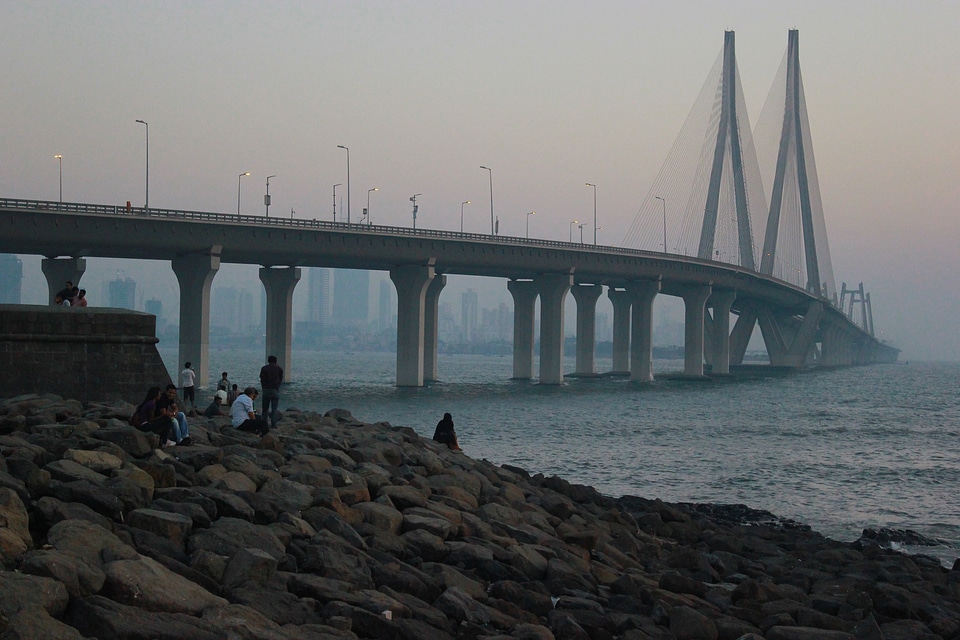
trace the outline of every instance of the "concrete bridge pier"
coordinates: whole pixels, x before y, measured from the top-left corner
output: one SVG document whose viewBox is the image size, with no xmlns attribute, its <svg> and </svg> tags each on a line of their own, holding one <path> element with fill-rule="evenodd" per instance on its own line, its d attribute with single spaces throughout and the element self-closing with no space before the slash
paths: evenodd
<svg viewBox="0 0 960 640">
<path fill-rule="evenodd" d="M 293 381 L 292 358 L 292 303 L 294 290 L 301 277 L 301 269 L 294 267 L 273 268 L 265 267 L 259 270 L 259 277 L 265 289 L 266 305 L 265 358 L 270 355 L 276 355 L 279 364 L 284 370 L 284 382 Z"/>
<path fill-rule="evenodd" d="M 711 284 L 703 286 L 692 286 L 684 289 L 681 295 L 685 306 L 685 352 L 684 375 L 694 377 L 702 377 L 704 373 L 704 322 L 706 300 L 710 297 L 712 290 Z"/>
<path fill-rule="evenodd" d="M 541 301 L 540 332 L 540 363 L 539 384 L 560 385 L 563 381 L 563 357 L 564 349 L 563 314 L 565 297 L 573 283 L 573 273 L 563 274 L 554 273 L 538 275 L 535 280 Z"/>
<path fill-rule="evenodd" d="M 640 280 L 628 283 L 626 291 L 632 303 L 632 311 L 630 349 L 630 369 L 632 381 L 649 382 L 653 380 L 652 317 L 653 303 L 662 286 L 660 280 Z"/>
<path fill-rule="evenodd" d="M 757 321 L 757 314 L 750 304 L 742 305 L 738 318 L 730 335 L 730 364 L 735 365 L 742 365 L 751 338 Z"/>
<path fill-rule="evenodd" d="M 508 291 L 512 294 L 514 305 L 514 334 L 513 357 L 513 379 L 522 380 L 531 380 L 533 371 L 534 337 L 534 327 L 535 305 L 538 293 L 536 283 L 530 280 L 510 280 L 507 284 Z"/>
<path fill-rule="evenodd" d="M 179 358 L 177 366 L 181 367 L 185 362 L 191 362 L 197 374 L 197 387 L 206 388 L 209 377 L 209 332 L 210 310 L 210 290 L 213 279 L 220 267 L 221 245 L 215 245 L 206 252 L 201 253 L 178 255 L 171 262 L 172 268 L 178 280 L 180 291 Z"/>
<path fill-rule="evenodd" d="M 49 304 L 53 306 L 56 293 L 62 290 L 68 280 L 79 287 L 79 283 L 85 271 L 86 265 L 85 259 L 73 257 L 69 258 L 52 258 L 48 257 L 41 260 L 41 268 L 47 282 L 49 296 Z"/>
<path fill-rule="evenodd" d="M 435 275 L 428 285 L 425 298 L 424 315 L 424 382 L 430 382 L 438 380 L 438 329 L 439 323 L 438 318 L 440 294 L 446 283 L 446 275 Z"/>
<path fill-rule="evenodd" d="M 424 382 L 424 323 L 426 291 L 435 274 L 433 259 L 428 266 L 406 265 L 391 269 L 390 277 L 395 286 L 398 298 L 397 341 L 397 368 L 396 385 L 402 387 L 421 387 Z"/>
<path fill-rule="evenodd" d="M 823 315 L 822 304 L 818 301 L 810 301 L 801 320 L 797 320 L 794 312 L 775 313 L 771 308 L 759 307 L 757 316 L 771 364 L 775 366 L 802 367 L 808 364 L 820 325 L 820 320 Z"/>
<path fill-rule="evenodd" d="M 717 375 L 726 375 L 730 373 L 730 309 L 736 298 L 736 291 L 730 290 L 714 290 L 707 301 L 707 306 L 711 307 L 713 311 L 710 334 L 712 374 Z"/>
<path fill-rule="evenodd" d="M 596 316 L 596 303 L 602 293 L 603 285 L 595 284 L 578 284 L 572 287 L 571 292 L 577 304 L 576 353 L 576 362 L 575 375 L 582 377 L 591 377 L 596 375 L 595 366 Z"/>
<path fill-rule="evenodd" d="M 611 287 L 608 291 L 608 296 L 613 306 L 613 313 L 612 374 L 630 374 L 630 322 L 631 300 L 628 291 L 615 289 Z"/>
</svg>

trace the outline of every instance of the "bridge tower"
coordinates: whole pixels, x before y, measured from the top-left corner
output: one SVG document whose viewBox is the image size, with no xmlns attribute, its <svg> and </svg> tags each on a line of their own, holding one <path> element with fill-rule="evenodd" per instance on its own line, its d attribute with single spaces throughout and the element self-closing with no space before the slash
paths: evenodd
<svg viewBox="0 0 960 640">
<path fill-rule="evenodd" d="M 724 36 L 723 59 L 720 81 L 720 112 L 709 183 L 701 230 L 698 252 L 698 257 L 704 259 L 714 259 L 715 239 L 721 194 L 721 183 L 725 169 L 732 173 L 736 223 L 740 265 L 755 271 L 754 247 L 750 221 L 741 139 L 737 105 L 738 81 L 735 52 L 735 31 L 726 31 Z M 729 166 L 726 160 L 729 154 Z"/>
<path fill-rule="evenodd" d="M 762 254 L 760 273 L 774 276 L 774 267 L 778 257 L 778 242 L 784 232 L 789 234 L 793 221 L 787 219 L 799 202 L 799 231 L 802 238 L 802 257 L 806 278 L 805 289 L 819 296 L 829 298 L 836 293 L 816 172 L 799 62 L 799 35 L 797 30 L 789 30 L 786 59 L 786 76 L 781 133 Z"/>
</svg>

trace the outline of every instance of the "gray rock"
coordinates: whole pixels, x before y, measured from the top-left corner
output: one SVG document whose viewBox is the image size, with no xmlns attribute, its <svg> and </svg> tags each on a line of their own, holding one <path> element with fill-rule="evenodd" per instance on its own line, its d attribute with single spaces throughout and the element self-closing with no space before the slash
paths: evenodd
<svg viewBox="0 0 960 640">
<path fill-rule="evenodd" d="M 717 640 L 718 636 L 717 627 L 711 619 L 690 607 L 681 605 L 670 608 L 669 621 L 670 631 L 676 636 L 677 640 Z"/>
<path fill-rule="evenodd" d="M 120 469 L 123 465 L 123 460 L 119 457 L 106 452 L 74 449 L 69 449 L 64 454 L 64 459 L 78 464 L 98 473 L 108 475 L 112 472 Z"/>
<path fill-rule="evenodd" d="M 225 587 L 232 588 L 248 583 L 263 585 L 269 582 L 275 573 L 278 565 L 277 559 L 261 549 L 248 549 L 244 548 L 237 551 L 230 559 L 223 574 L 222 582 Z"/>
<path fill-rule="evenodd" d="M 111 520 L 122 512 L 123 508 L 122 502 L 110 489 L 86 480 L 78 480 L 70 482 L 51 482 L 50 490 L 53 496 L 63 502 L 72 503 L 80 503 Z"/>
<path fill-rule="evenodd" d="M 44 609 L 37 607 L 31 607 L 19 610 L 6 621 L 6 626 L 1 637 L 5 640 L 83 640 L 83 636 L 75 629 L 54 618 Z"/>
<path fill-rule="evenodd" d="M 99 592 L 105 581 L 105 573 L 97 566 L 91 566 L 78 557 L 70 553 L 54 550 L 36 550 L 26 553 L 21 567 L 22 573 L 54 579 L 63 584 L 71 597 L 84 597 Z"/>
<path fill-rule="evenodd" d="M 91 567 L 99 567 L 104 563 L 122 559 L 129 559 L 139 557 L 134 549 L 120 540 L 116 535 L 99 526 L 84 520 L 64 520 L 52 526 L 47 535 L 47 542 L 57 550 L 72 554 L 78 557 Z"/>
<path fill-rule="evenodd" d="M 104 427 L 91 434 L 94 438 L 115 444 L 135 458 L 141 458 L 151 453 L 159 443 L 156 435 L 140 431 L 132 426 Z"/>
<path fill-rule="evenodd" d="M 0 570 L 0 612 L 8 618 L 21 609 L 41 608 L 54 617 L 58 618 L 62 616 L 67 606 L 69 599 L 69 594 L 65 586 L 58 581 L 50 578 Z"/>
<path fill-rule="evenodd" d="M 107 476 L 68 459 L 62 459 L 51 462 L 43 468 L 50 473 L 52 479 L 62 482 L 70 482 L 78 480 L 86 480 L 97 485 L 101 485 L 106 482 Z"/>
<path fill-rule="evenodd" d="M 792 626 L 776 626 L 767 630 L 765 636 L 766 640 L 856 640 L 855 636 L 845 632 L 833 630 L 827 630 L 808 627 Z M 912 635 L 908 637 L 919 640 L 922 636 Z"/>
<path fill-rule="evenodd" d="M 119 603 L 102 596 L 97 595 L 72 601 L 64 621 L 81 632 L 84 636 L 101 640 L 153 640 L 157 638 L 176 638 L 180 640 L 224 640 L 224 631 L 216 629 L 213 624 L 204 622 L 191 615 L 152 612 Z"/>
<path fill-rule="evenodd" d="M 270 528 L 262 525 L 257 525 L 237 518 L 223 517 L 216 521 L 207 529 L 195 532 L 188 540 L 188 550 L 192 553 L 199 550 L 206 550 L 223 556 L 232 557 L 239 549 L 252 548 L 263 550 L 279 562 L 284 559 L 286 552 L 284 546 Z"/>
<path fill-rule="evenodd" d="M 193 520 L 186 515 L 153 509 L 139 509 L 130 513 L 126 520 L 129 526 L 145 530 L 166 539 L 182 547 L 192 528 Z"/>
<path fill-rule="evenodd" d="M 363 516 L 363 522 L 369 523 L 378 528 L 393 534 L 399 534 L 404 517 L 396 508 L 376 502 L 364 502 L 353 506 Z"/>
<path fill-rule="evenodd" d="M 192 582 L 169 570 L 152 559 L 142 556 L 138 558 L 121 560 L 105 563 L 102 568 L 106 579 L 101 593 L 117 602 L 156 612 L 185 613 L 197 616 L 209 607 L 226 605 L 227 601 L 213 594 Z"/>
</svg>

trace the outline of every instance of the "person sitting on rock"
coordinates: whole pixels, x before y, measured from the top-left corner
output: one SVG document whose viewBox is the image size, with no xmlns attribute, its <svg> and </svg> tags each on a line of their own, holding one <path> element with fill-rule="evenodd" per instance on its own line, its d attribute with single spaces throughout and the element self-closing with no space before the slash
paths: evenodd
<svg viewBox="0 0 960 640">
<path fill-rule="evenodd" d="M 445 413 L 443 419 L 437 424 L 433 440 L 439 442 L 446 444 L 451 450 L 460 451 L 461 447 L 459 446 L 451 414 Z"/>
<path fill-rule="evenodd" d="M 147 392 L 145 397 L 130 418 L 131 425 L 142 431 L 155 433 L 159 436 L 161 447 L 171 446 L 177 444 L 169 439 L 176 421 L 174 417 L 163 412 L 159 417 L 156 413 L 156 404 L 161 396 L 160 387 L 151 387 Z"/>
<path fill-rule="evenodd" d="M 172 415 L 175 420 L 175 424 L 172 435 L 175 443 L 186 446 L 193 443 L 189 436 L 189 427 L 187 422 L 185 413 L 178 409 L 177 400 L 177 386 L 168 383 L 164 395 L 159 398 L 156 404 L 156 409 L 157 415 L 168 411 L 172 405 Z"/>
<path fill-rule="evenodd" d="M 227 392 L 224 390 L 218 390 L 214 396 L 211 403 L 202 414 L 204 418 L 210 418 L 227 415 L 220 409 L 227 402 Z"/>
<path fill-rule="evenodd" d="M 251 386 L 244 389 L 231 406 L 231 420 L 233 427 L 243 431 L 253 432 L 262 437 L 269 432 L 269 427 L 265 420 L 257 416 L 254 410 L 254 401 L 259 395 L 257 389 Z"/>
</svg>

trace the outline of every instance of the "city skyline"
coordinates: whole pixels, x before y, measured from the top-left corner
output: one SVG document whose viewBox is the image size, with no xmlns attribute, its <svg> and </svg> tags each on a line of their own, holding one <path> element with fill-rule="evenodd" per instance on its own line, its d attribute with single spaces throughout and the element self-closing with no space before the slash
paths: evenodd
<svg viewBox="0 0 960 640">
<path fill-rule="evenodd" d="M 619 244 L 676 136 L 729 29 L 737 31 L 737 56 L 750 116 L 756 118 L 786 46 L 787 28 L 800 29 L 800 57 L 837 284 L 864 282 L 872 297 L 878 334 L 903 348 L 905 358 L 960 359 L 960 338 L 953 329 L 960 305 L 952 280 L 960 269 L 957 171 L 960 145 L 950 106 L 960 98 L 960 81 L 950 72 L 960 54 L 953 27 L 960 22 L 960 6 L 945 1 L 906 6 L 858 2 L 793 6 L 756 3 L 490 3 L 448 5 L 440 2 L 378 3 L 137 5 L 115 2 L 45 5 L 4 1 L 0 48 L 5 60 L 0 79 L 11 90 L 1 105 L 0 196 L 57 200 L 60 174 L 64 200 L 164 207 L 264 215 L 265 178 L 270 175 L 271 215 L 332 219 L 333 185 L 345 208 L 354 195 L 356 219 L 372 188 L 371 215 L 374 223 L 411 226 L 410 196 L 420 194 L 417 227 L 458 230 L 463 209 L 467 232 L 488 232 L 494 203 L 502 234 L 540 238 L 567 240 L 570 220 L 592 220 L 595 183 L 600 244 Z M 36 257 L 24 257 L 24 302 L 41 303 L 46 294 Z M 172 274 L 158 274 L 146 285 L 167 299 L 178 296 Z M 215 283 L 229 286 L 256 271 L 225 264 Z M 508 298 L 502 281 L 474 287 Z M 149 193 L 145 181 L 145 126 L 149 122 Z M 88 272 L 114 269 L 113 262 L 89 259 Z M 345 155 L 339 145 L 350 148 L 350 195 Z"/>
</svg>

